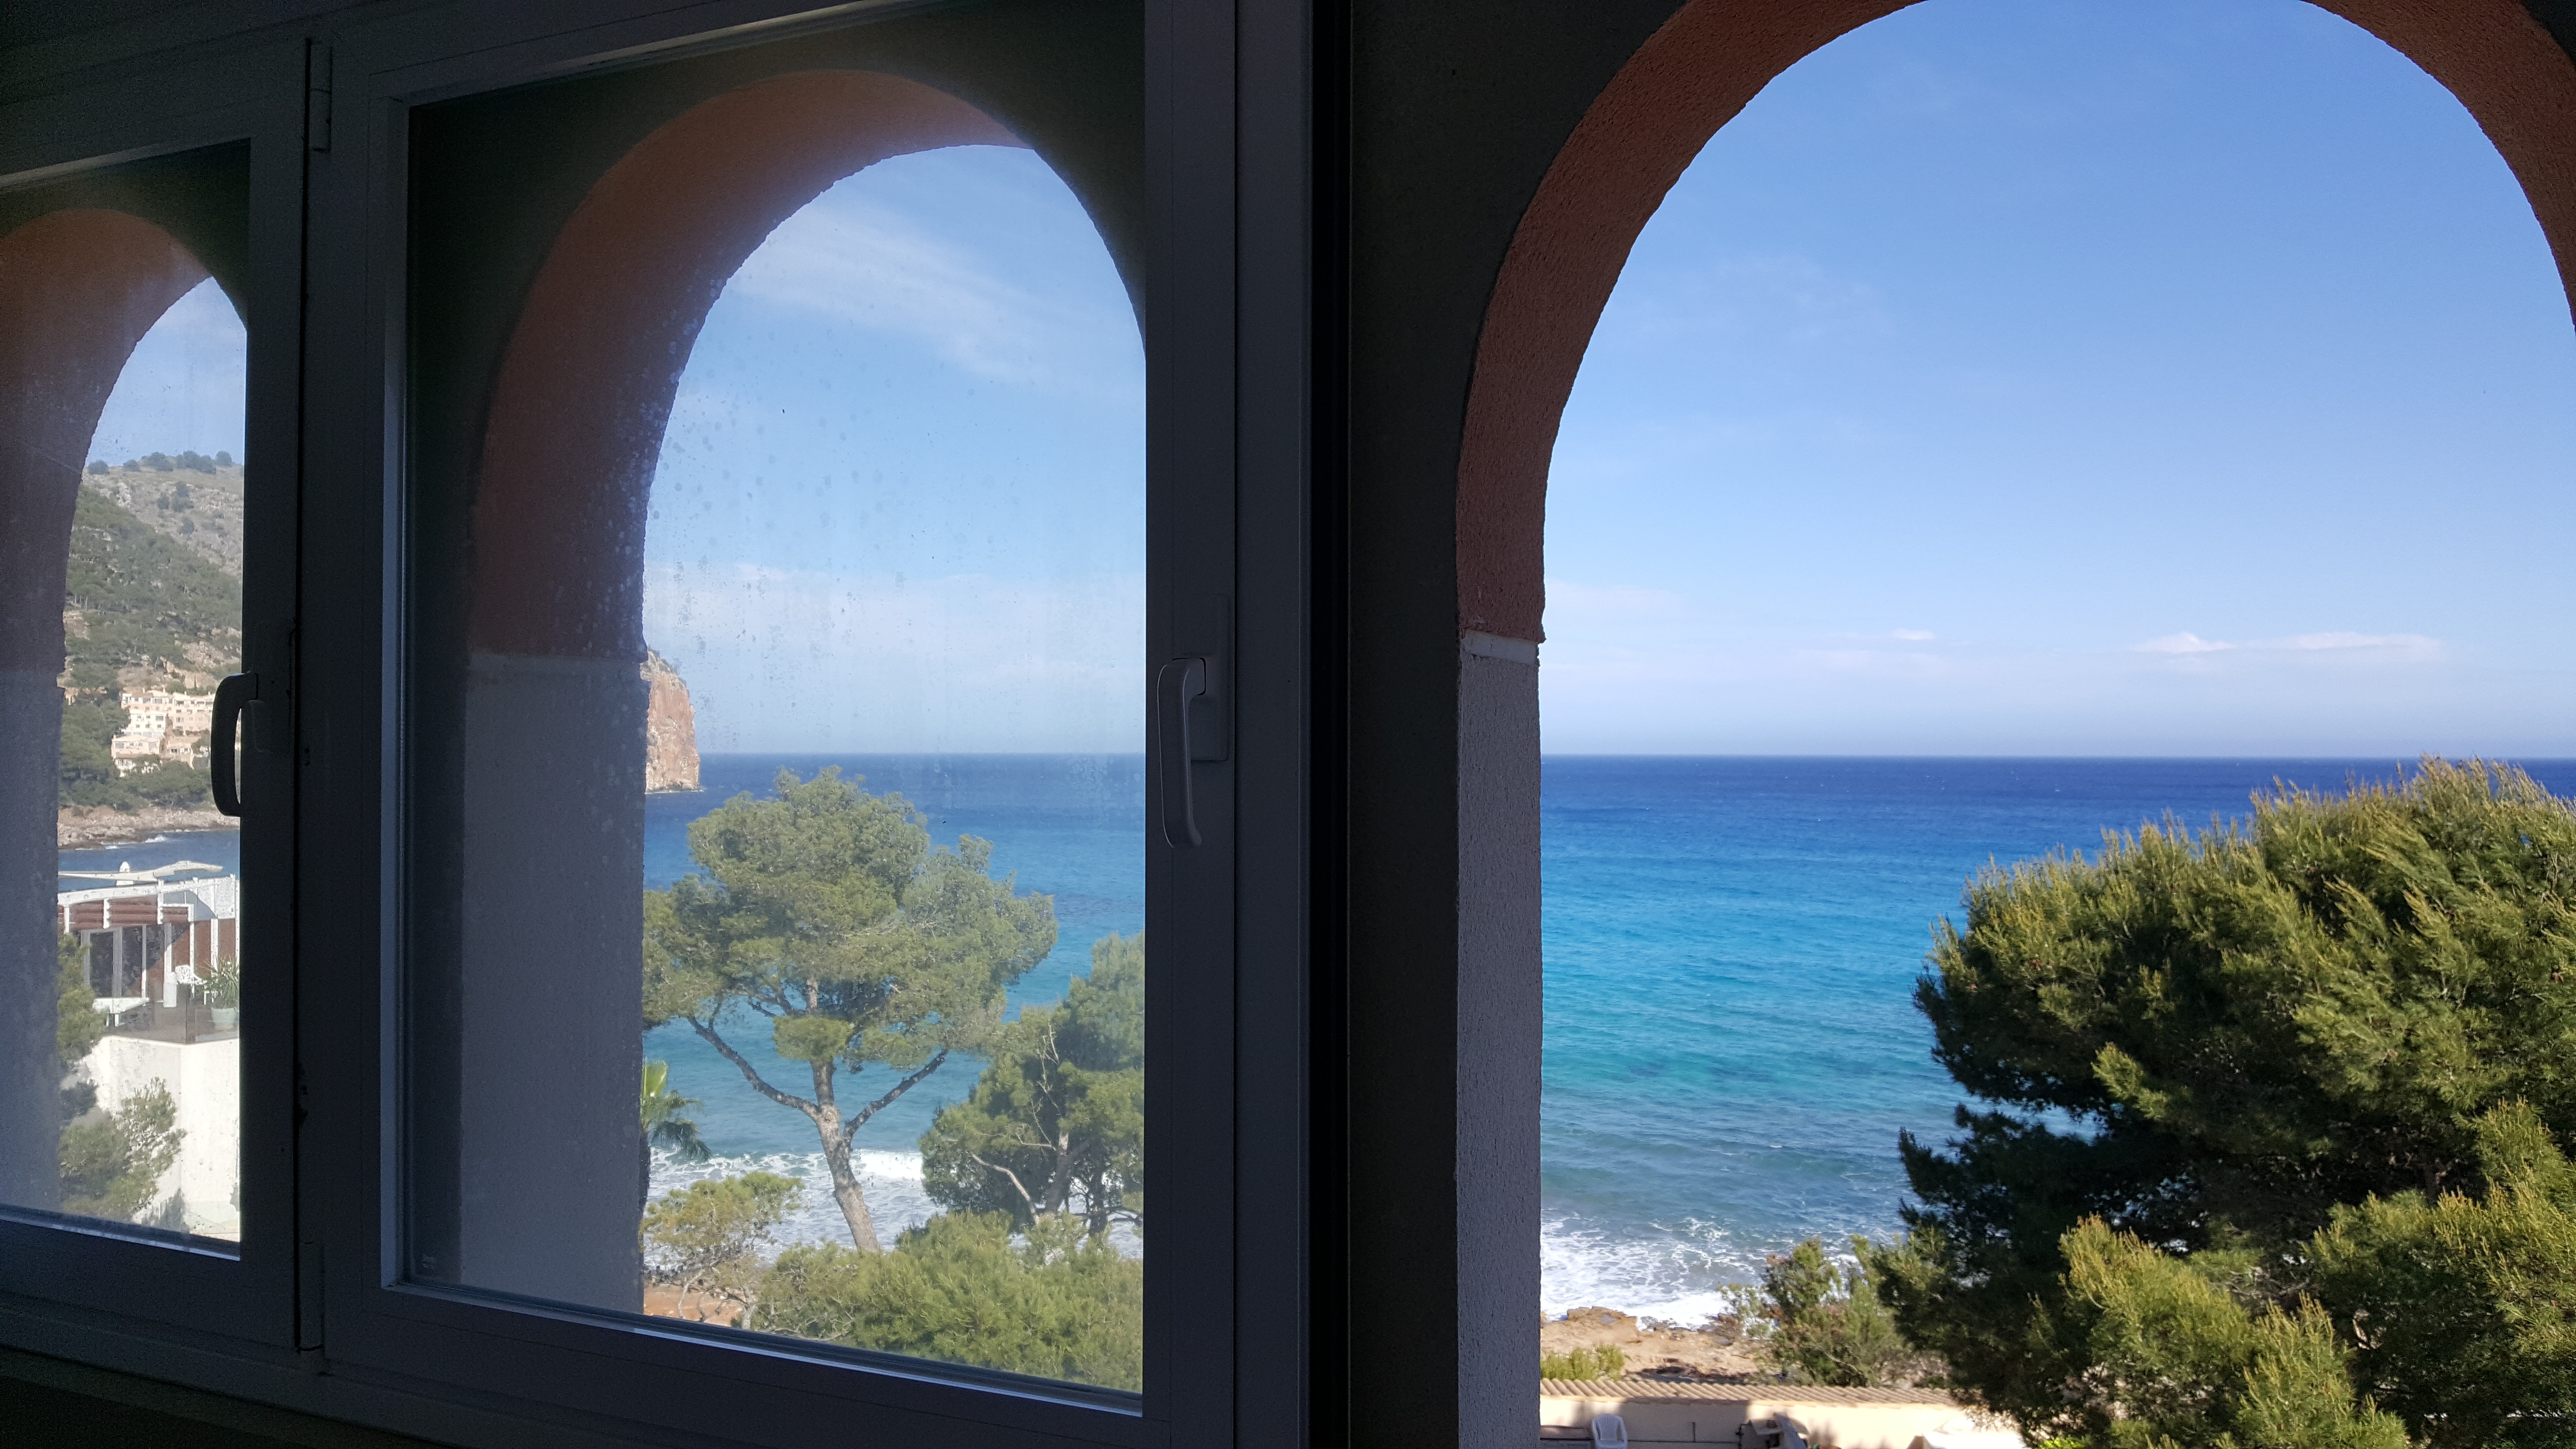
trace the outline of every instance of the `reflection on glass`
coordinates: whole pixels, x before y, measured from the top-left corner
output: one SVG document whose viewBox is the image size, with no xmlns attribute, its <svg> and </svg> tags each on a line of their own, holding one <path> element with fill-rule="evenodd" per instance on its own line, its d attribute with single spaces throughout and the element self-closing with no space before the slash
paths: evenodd
<svg viewBox="0 0 2576 1449">
<path fill-rule="evenodd" d="M 1128 294 L 1083 206 L 1041 159 L 1016 147 L 967 144 L 875 161 L 788 217 L 732 273 L 687 352 L 641 514 L 640 645 L 619 674 L 477 643 L 467 667 L 454 1221 L 415 1208 L 420 1276 L 1120 1389 L 1142 1389 L 1143 1175 L 1143 358 Z M 538 1125 L 509 1053 L 548 1050 L 582 1059 L 564 1090 L 629 1092 L 627 1195 L 585 1204 L 579 1241 L 510 1207 L 503 1181 L 574 1161 L 606 1180 L 613 1138 Z M 546 742 L 577 709 L 640 741 L 640 779 Z M 609 1011 L 613 992 L 640 992 L 642 1038 L 572 1037 L 543 1023 Z M 591 836 L 568 834 L 542 796 L 597 814 Z M 592 967 L 603 939 L 641 956 Z M 478 498 L 477 529 L 502 515 Z"/>
<path fill-rule="evenodd" d="M 0 397 L 12 446 L 0 468 L 0 526 L 13 585 L 1 603 L 0 744 L 18 764 L 0 800 L 0 855 L 11 862 L 8 938 L 0 965 L 30 1010 L 11 1010 L 10 1069 L 0 1102 L 0 1197 L 19 1205 L 219 1240 L 240 1240 L 240 979 L 258 963 L 242 941 L 238 838 L 208 794 L 214 686 L 241 666 L 244 329 L 231 300 L 173 234 L 119 211 L 69 206 L 23 220 L 0 239 L 0 331 L 41 359 L 18 397 Z"/>
</svg>

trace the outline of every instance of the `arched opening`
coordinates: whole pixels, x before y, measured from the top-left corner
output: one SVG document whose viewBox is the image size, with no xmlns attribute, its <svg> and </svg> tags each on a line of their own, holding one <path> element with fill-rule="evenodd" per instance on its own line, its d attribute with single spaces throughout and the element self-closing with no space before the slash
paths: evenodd
<svg viewBox="0 0 2576 1449">
<path fill-rule="evenodd" d="M 1568 270 L 1547 272 L 1549 300 L 1541 305 L 1533 291 L 1531 308 L 1515 316 L 1489 312 L 1481 348 L 1460 485 L 1460 628 L 1467 630 L 1535 641 L 1537 616 L 1521 606 L 1536 603 L 1537 576 L 1521 567 L 1536 560 L 1536 518 L 1544 509 L 1525 494 L 1503 499 L 1480 491 L 1504 476 L 1497 460 L 1521 444 L 1508 442 L 1506 433 L 1526 439 L 1532 429 L 1545 431 L 1540 451 L 1553 442 L 1558 413 L 1527 389 L 1536 354 L 1529 351 L 1498 351 L 1498 346 L 1515 338 L 1524 343 L 1555 325 L 1589 335 L 1598 309 L 1567 308 L 1555 312 L 1553 322 L 1536 314 L 1563 305 L 1566 290 L 1580 291 L 1567 275 L 1580 265 L 1572 257 L 1607 258 L 1613 272 L 1626 264 L 1635 229 L 1617 238 L 1615 256 L 1597 234 L 1586 242 L 1579 228 L 1609 229 L 1600 217 L 1607 205 L 1597 193 L 1584 207 L 1572 209 L 1562 226 L 1552 231 L 1537 224 L 1550 196 L 1545 188 L 1522 227 L 1495 303 L 1499 309 L 1518 269 L 1535 264 L 1542 247 L 1561 247 L 1552 259 Z M 2509 142 L 2533 116 L 2504 114 L 2511 106 L 2492 104 L 2478 116 L 2514 165 L 2545 225 L 2564 196 L 2543 190 L 2552 172 L 2545 146 L 2531 145 L 2517 156 Z M 2373 28 L 2385 36 L 2409 35 L 2418 47 L 2413 53 L 2474 107 L 2482 93 L 2493 103 L 2494 91 L 2455 79 L 2463 48 L 2432 43 L 2423 29 L 2409 30 L 2394 17 L 2381 15 Z M 2528 82 L 2535 84 L 2566 71 L 2564 57 L 2517 12 L 2502 35 L 2520 35 L 2542 49 L 2525 53 L 2533 68 Z M 1593 157 L 1608 178 L 1599 183 L 1611 187 L 1640 184 L 1635 152 L 1622 152 L 1614 165 L 1606 154 Z M 1499 396 L 1518 398 L 1515 407 L 1486 412 L 1485 390 L 1490 382 L 1500 387 Z M 2499 59 L 2490 53 L 2476 67 L 2490 84 Z M 2549 232 L 2560 257 L 2566 256 L 2566 230 L 2558 225 Z M 1547 184 L 1552 189 L 1575 148 L 1571 145 Z M 1631 115 L 1632 135 L 1651 130 L 1648 120 Z M 1728 117 L 1752 94 L 1748 89 L 1727 108 Z M 1596 106 L 1585 128 L 1604 118 L 1601 106 Z M 1621 94 L 1616 85 L 1601 103 L 1605 107 Z M 1622 78 L 1622 86 L 1637 76 L 1636 64 Z M 1690 140 L 1693 150 L 1709 133 L 1704 131 Z M 1687 11 L 1672 23 L 1678 27 L 1692 15 Z M 1652 46 L 1638 59 L 1641 65 L 1655 52 Z M 2208 641 L 2185 641 L 2180 647 L 2198 647 Z M 2447 76 L 2440 68 L 2445 61 L 2455 68 Z M 1576 146 L 1583 144 L 1584 131 L 1577 131 Z M 1479 426 L 1493 430 L 1479 435 Z"/>
<path fill-rule="evenodd" d="M 8 880 L 8 940 L 0 948 L 10 1079 L 0 1090 L 0 1201 L 238 1238 L 238 999 L 219 1028 L 203 988 L 221 959 L 237 979 L 238 852 L 185 878 L 57 876 L 93 863 L 75 847 L 218 823 L 202 794 L 207 721 L 195 718 L 218 676 L 239 668 L 241 468 L 229 450 L 215 463 L 213 433 L 239 449 L 241 339 L 233 303 L 241 280 L 221 198 L 192 194 L 187 160 L 81 180 L 18 199 L 35 213 L 0 236 L 0 428 L 12 441 L 0 470 L 0 744 L 19 763 L 0 790 L 0 874 Z M 122 472 L 90 453 L 113 396 L 175 383 L 153 337 L 194 320 L 229 326 L 225 417 L 206 438 L 169 436 Z M 155 1094 L 170 1121 L 149 1125 L 135 1099 Z M 186 406 L 140 426 L 185 428 Z M 155 355 L 130 372 L 139 344 Z M 205 485 L 202 501 L 173 479 Z M 207 257 L 230 275 L 210 281 Z"/>
<path fill-rule="evenodd" d="M 1117 206 L 1083 170 L 1081 129 L 1023 114 L 1016 130 L 948 88 L 879 70 L 797 70 L 721 91 L 655 123 L 600 172 L 550 236 L 496 357 L 463 510 L 452 666 L 454 749 L 431 754 L 428 810 L 454 813 L 452 893 L 413 987 L 413 1270 L 424 1278 L 632 1312 L 651 1272 L 651 1310 L 722 1322 L 767 1303 L 757 1327 L 936 1357 L 960 1351 L 831 1325 L 867 1316 L 711 1284 L 657 1228 L 715 1190 L 788 1194 L 728 1272 L 757 1276 L 783 1245 L 802 1244 L 807 1284 L 864 1283 L 927 1198 L 1043 1233 L 1081 1217 L 1067 1269 L 1114 1279 L 1110 1320 L 1138 1312 L 1136 1265 L 1108 1240 L 1128 1220 L 1110 1169 L 1073 1169 L 1058 1191 L 984 1192 L 977 1153 L 884 1175 L 933 1121 L 1048 1026 L 1055 998 L 1140 974 L 1141 875 L 1089 824 L 1052 882 L 1030 790 L 1088 789 L 1084 810 L 1141 815 L 1142 385 Z M 1134 1332 L 1119 1347 L 964 1350 L 988 1366 L 1135 1389 Z M 638 1077 L 700 1134 L 712 1167 L 640 1140 Z M 742 842 L 792 816 L 839 837 L 833 862 Z M 1051 903 L 1085 877 L 1108 909 Z M 762 936 L 745 914 L 775 908 L 797 922 Z"/>
<path fill-rule="evenodd" d="M 1460 629 L 1537 641 L 1544 604 L 1542 537 L 1547 464 L 1559 419 L 1589 338 L 1632 243 L 1673 183 L 1710 137 L 1780 72 L 1841 34 L 1902 7 L 1868 0 L 1823 0 L 1766 10 L 1758 22 L 1741 7 L 1716 0 L 1693 0 L 1664 24 L 1595 100 L 1557 157 L 1519 224 L 1486 311 L 1461 444 L 1458 509 Z M 2449 88 L 2484 128 L 2524 186 L 2566 278 L 2576 276 L 2576 67 L 2521 6 L 2497 0 L 2460 6 L 2389 0 L 2322 6 L 2378 36 Z"/>
</svg>

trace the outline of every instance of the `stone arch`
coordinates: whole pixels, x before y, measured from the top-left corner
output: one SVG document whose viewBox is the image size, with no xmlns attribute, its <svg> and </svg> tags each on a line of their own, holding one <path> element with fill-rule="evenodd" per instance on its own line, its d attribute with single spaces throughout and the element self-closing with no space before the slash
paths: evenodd
<svg viewBox="0 0 2576 1449">
<path fill-rule="evenodd" d="M 72 206 L 42 214 L 0 236 L 0 440 L 0 625 L 0 757 L 14 762 L 0 777 L 1 920 L 30 928 L 0 948 L 0 1170 L 0 1202 L 51 1208 L 59 1199 L 55 1070 L 56 989 L 51 935 L 32 927 L 50 916 L 57 791 L 56 761 L 63 700 L 55 682 L 63 666 L 62 616 L 70 533 L 86 451 L 108 398 L 136 345 L 172 304 L 210 276 L 200 257 L 163 227 L 120 210 Z"/>
<path fill-rule="evenodd" d="M 1516 229 L 1489 300 L 1477 346 L 1461 439 L 1456 508 L 1458 623 L 1462 633 L 1537 642 L 1542 636 L 1544 491 L 1558 424 L 1595 326 L 1638 235 L 1699 150 L 1775 76 L 1839 36 L 1918 0 L 1689 0 L 1649 37 L 1594 100 L 1552 162 Z M 2576 63 L 2516 0 L 2310 0 L 2369 31 L 2415 62 L 2464 104 L 2522 183 L 2576 301 Z"/>
<path fill-rule="evenodd" d="M 415 1000 L 414 1233 L 415 1269 L 432 1278 L 610 1308 L 638 1306 L 639 1141 L 633 1099 L 641 1063 L 641 922 L 646 686 L 640 677 L 646 511 L 670 409 L 699 332 L 730 278 L 778 225 L 839 181 L 887 158 L 952 146 L 1028 144 L 987 110 L 917 79 L 866 69 L 799 69 L 721 90 L 660 121 L 602 167 L 551 235 L 500 349 L 469 472 L 458 830 L 451 835 L 461 907 L 447 980 Z"/>
<path fill-rule="evenodd" d="M 530 291 L 501 362 L 477 470 L 472 530 L 475 574 L 469 638 L 475 652 L 640 661 L 641 548 L 646 498 L 678 381 L 700 328 L 727 281 L 776 226 L 839 181 L 889 157 L 957 145 L 1024 145 L 996 119 L 943 91 L 889 73 L 832 70 L 785 73 L 705 100 L 654 130 L 597 180 L 562 229 Z"/>
</svg>

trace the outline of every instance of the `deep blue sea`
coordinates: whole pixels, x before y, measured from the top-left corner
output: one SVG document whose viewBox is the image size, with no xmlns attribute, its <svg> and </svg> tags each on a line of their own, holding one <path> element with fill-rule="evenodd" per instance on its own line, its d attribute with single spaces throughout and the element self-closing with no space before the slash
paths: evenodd
<svg viewBox="0 0 2576 1449">
<path fill-rule="evenodd" d="M 1944 1140 L 1959 1093 L 1930 1058 L 1930 1034 L 1910 1002 L 1937 919 L 1959 919 L 1961 888 L 1980 867 L 2066 848 L 2098 850 L 2103 834 L 2174 814 L 2193 827 L 2249 814 L 2249 796 L 2277 780 L 2320 788 L 2400 773 L 2398 760 L 1696 758 L 1549 757 L 1543 778 L 1546 1011 L 1543 1128 L 1543 1308 L 1550 1313 L 1594 1302 L 1686 1321 L 1718 1309 L 1717 1288 L 1752 1278 L 1764 1256 L 1808 1235 L 1891 1232 L 1905 1187 L 1895 1148 L 1900 1129 Z M 2555 792 L 2576 788 L 2576 761 L 2520 762 Z"/>
<path fill-rule="evenodd" d="M 1942 1139 L 1958 1094 L 1937 1067 L 1910 995 L 1939 918 L 1958 915 L 1961 887 L 1980 867 L 2066 848 L 2097 850 L 2103 834 L 2173 814 L 2194 827 L 2247 814 L 2249 796 L 2279 780 L 2320 788 L 2398 775 L 2399 760 L 1690 758 L 1554 756 L 1544 761 L 1543 794 L 1546 1011 L 1541 1237 L 1544 1311 L 1596 1303 L 1686 1320 L 1717 1308 L 1718 1292 L 1803 1235 L 1891 1231 L 1905 1190 L 1894 1147 L 1900 1129 Z M 1015 1005 L 1057 1000 L 1101 933 L 1142 929 L 1143 776 L 1140 756 L 706 757 L 700 791 L 648 800 L 645 885 L 662 888 L 689 870 L 686 825 L 740 791 L 766 793 L 778 769 L 833 766 L 908 797 L 942 845 L 968 833 L 993 841 L 996 868 L 1055 899 L 1060 934 L 1055 952 L 1010 993 Z M 647 1055 L 666 1060 L 718 1160 L 700 1167 L 661 1161 L 656 1186 L 761 1166 L 822 1181 L 812 1126 L 751 1092 L 734 1067 L 681 1026 L 647 1033 Z M 955 1059 L 860 1132 L 863 1178 L 884 1237 L 929 1215 L 914 1145 L 935 1110 L 970 1089 L 981 1063 Z M 238 859 L 237 836 L 216 832 L 63 855 L 66 870 Z M 830 1240 L 844 1231 L 826 1192 L 810 1191 L 787 1236 Z M 802 1091 L 756 1029 L 735 1040 L 781 1087 Z M 2576 761 L 2522 761 L 2555 792 L 2576 792 Z M 843 1099 L 884 1089 L 876 1069 Z"/>
</svg>

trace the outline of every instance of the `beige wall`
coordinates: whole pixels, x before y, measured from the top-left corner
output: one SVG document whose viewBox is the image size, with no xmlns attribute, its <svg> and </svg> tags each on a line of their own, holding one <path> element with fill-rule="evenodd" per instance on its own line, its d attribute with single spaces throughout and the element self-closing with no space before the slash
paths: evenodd
<svg viewBox="0 0 2576 1449">
<path fill-rule="evenodd" d="M 1737 1445 L 1740 1425 L 1781 1416 L 1794 1423 L 1811 1446 L 1835 1445 L 1842 1449 L 1907 1449 L 1918 1436 L 1958 1437 L 1960 1449 L 2006 1449 L 2021 1442 L 2013 1434 L 1979 1435 L 1973 1421 L 1955 1405 L 1944 1403 L 1817 1404 L 1785 1399 L 1764 1400 L 1597 1398 L 1546 1396 L 1541 1399 L 1541 1443 L 1588 1442 L 1588 1425 L 1597 1413 L 1618 1413 L 1624 1419 L 1630 1441 L 1639 1444 L 1687 1443 Z"/>
</svg>

